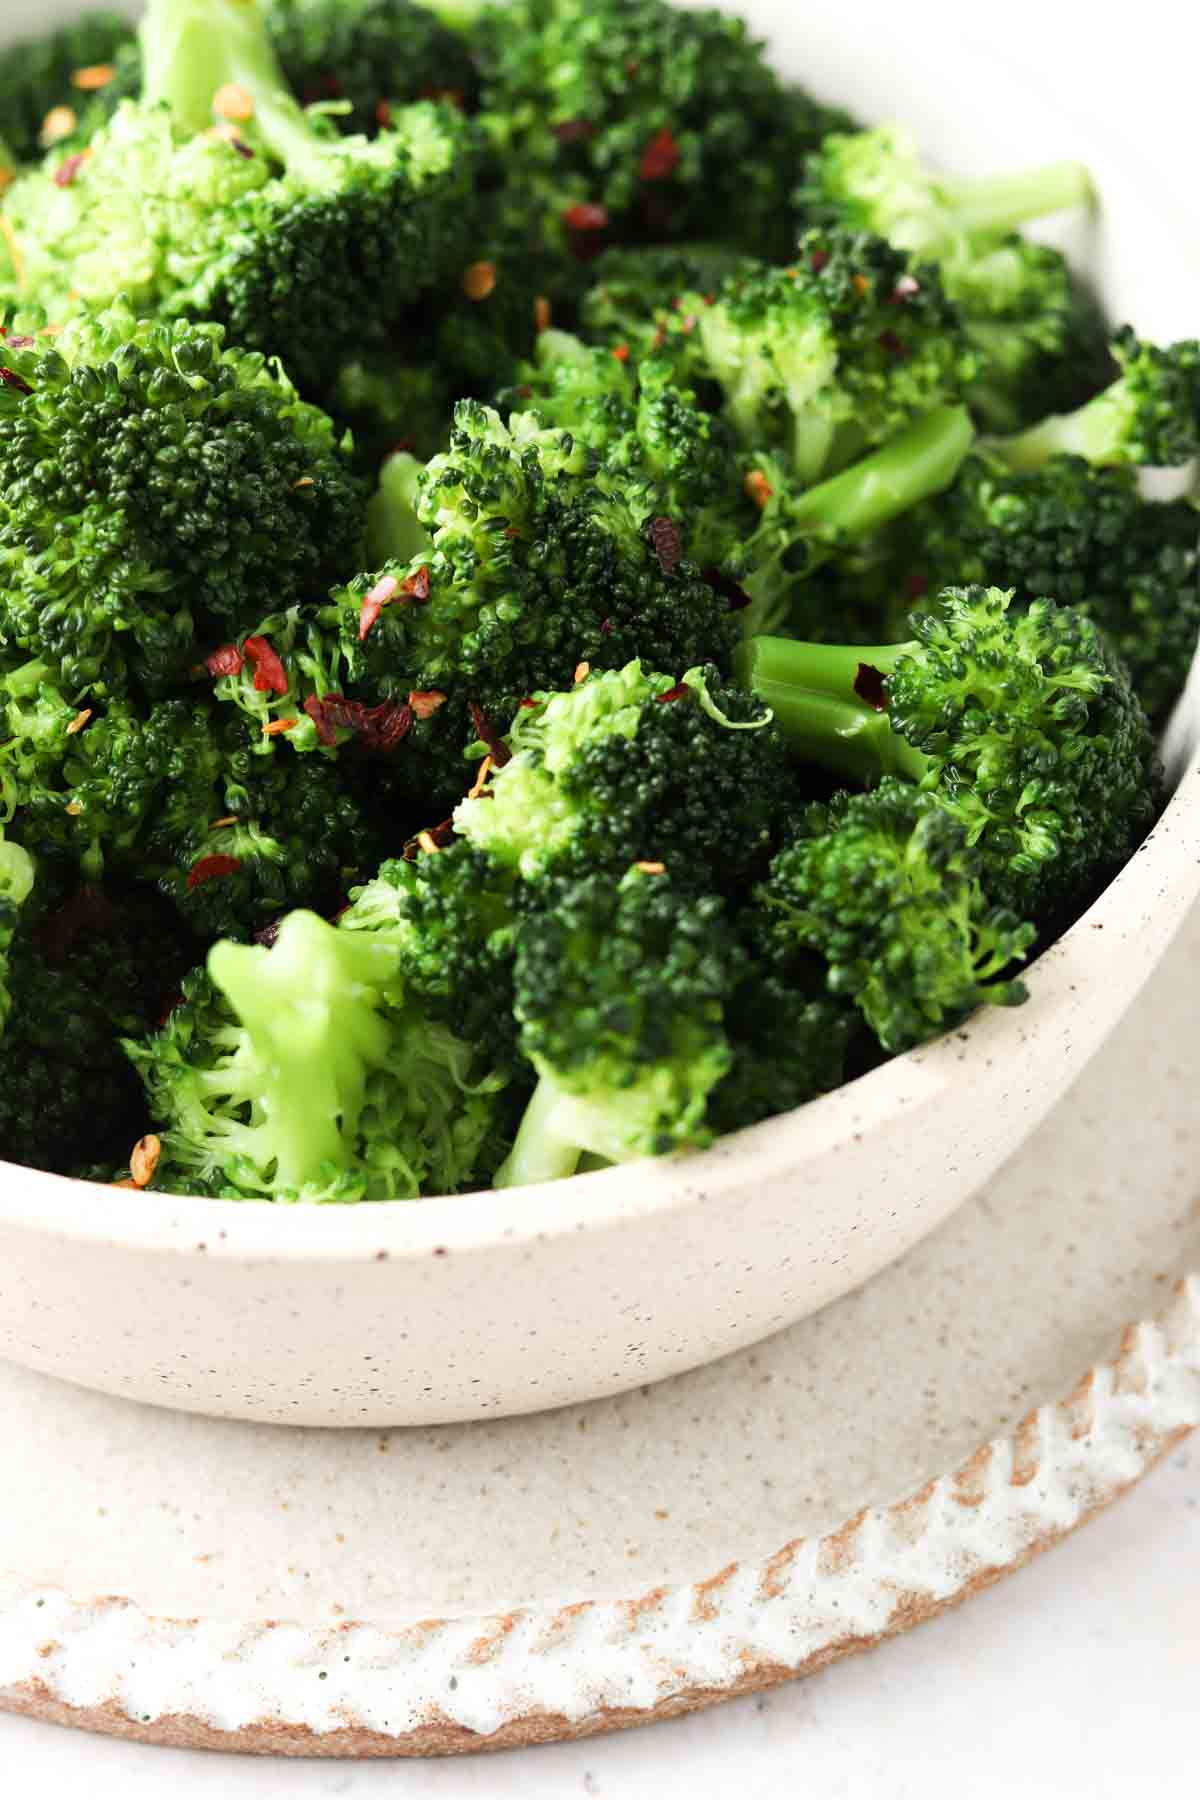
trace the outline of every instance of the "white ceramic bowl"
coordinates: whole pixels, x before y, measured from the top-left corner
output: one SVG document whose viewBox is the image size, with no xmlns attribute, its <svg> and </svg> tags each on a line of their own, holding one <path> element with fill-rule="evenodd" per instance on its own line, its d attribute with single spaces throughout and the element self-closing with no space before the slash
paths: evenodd
<svg viewBox="0 0 1200 1800">
<path fill-rule="evenodd" d="M 958 1031 L 802 1109 L 726 1140 L 707 1153 L 587 1175 L 539 1189 L 352 1208 L 292 1209 L 128 1193 L 0 1165 L 0 1355 L 93 1387 L 175 1407 L 263 1420 L 338 1426 L 433 1422 L 517 1412 L 599 1396 L 700 1364 L 785 1326 L 858 1285 L 917 1241 L 979 1188 L 1040 1122 L 1119 1020 L 1200 891 L 1200 682 L 1195 678 L 1167 741 L 1177 792 L 1152 836 L 1089 913 L 1029 971 L 1030 1004 L 1014 1011 L 990 1009 Z M 1091 164 L 1104 203 L 1096 220 L 1072 225 L 1071 249 L 1096 280 L 1114 314 L 1161 338 L 1194 334 L 1200 321 L 1200 227 L 1162 211 L 1150 178 L 1108 126 L 1072 116 L 1038 69 L 1011 68 L 967 46 L 937 0 L 915 0 L 903 10 L 861 3 L 851 23 L 835 0 L 742 0 L 741 9 L 772 42 L 778 66 L 869 118 L 911 121 L 930 154 L 968 172 L 1072 155 Z M 80 10 L 73 0 L 8 0 L 2 33 Z"/>
</svg>

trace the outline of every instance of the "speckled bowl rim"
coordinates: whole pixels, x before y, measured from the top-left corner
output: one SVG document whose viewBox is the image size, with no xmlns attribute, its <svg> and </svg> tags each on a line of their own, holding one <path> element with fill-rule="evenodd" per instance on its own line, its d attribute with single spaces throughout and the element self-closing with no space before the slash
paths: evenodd
<svg viewBox="0 0 1200 1800">
<path fill-rule="evenodd" d="M 314 1628 L 283 1620 L 227 1621 L 157 1616 L 118 1596 L 79 1601 L 55 1588 L 32 1588 L 0 1612 L 0 1708 L 49 1721 L 165 1745 L 265 1754 L 348 1758 L 446 1755 L 578 1738 L 658 1720 L 805 1675 L 920 1624 L 1012 1572 L 1068 1534 L 1129 1488 L 1200 1422 L 1200 1274 L 1182 1279 L 1160 1318 L 1128 1326 L 1113 1360 L 1095 1365 L 1063 1399 L 1033 1409 L 1016 1427 L 895 1504 L 865 1507 L 825 1536 L 790 1541 L 769 1557 L 726 1565 L 699 1582 L 662 1585 L 623 1599 L 422 1621 L 391 1631 L 357 1619 Z M 138 1697 L 138 1669 L 151 1669 L 152 1710 Z M 349 1662 L 345 1694 L 323 1684 L 322 1670 L 335 1680 Z M 85 1705 L 67 1696 L 99 1687 L 106 1697 Z M 236 1704 L 249 1688 L 256 1695 L 254 1715 Z"/>
</svg>

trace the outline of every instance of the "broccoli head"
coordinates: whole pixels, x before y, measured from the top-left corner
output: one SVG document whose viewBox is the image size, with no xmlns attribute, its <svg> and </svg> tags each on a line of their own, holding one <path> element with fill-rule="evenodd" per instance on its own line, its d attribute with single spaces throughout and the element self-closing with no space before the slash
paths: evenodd
<svg viewBox="0 0 1200 1800">
<path fill-rule="evenodd" d="M 12 331 L 5 339 L 0 401 L 0 633 L 7 643 L 46 663 L 69 698 L 123 692 L 132 679 L 151 692 L 171 687 L 196 658 L 194 643 L 215 621 L 254 617 L 267 593 L 284 604 L 327 585 L 357 557 L 366 499 L 325 414 L 301 402 L 280 369 L 257 354 L 225 349 L 221 327 L 138 320 L 123 302 L 56 333 Z"/>
<path fill-rule="evenodd" d="M 283 357 L 294 380 L 320 393 L 347 355 L 382 349 L 416 295 L 465 263 L 473 231 L 474 132 L 453 106 L 422 102 L 396 110 L 390 127 L 371 140 L 340 136 L 303 112 L 283 83 L 261 12 L 252 0 L 153 0 L 141 30 L 146 89 L 140 102 L 124 102 L 85 148 L 14 183 L 3 207 L 10 268 L 0 281 L 19 302 L 37 301 L 58 324 L 85 305 L 103 305 L 126 291 L 139 313 L 217 320 L 240 346 Z"/>
<path fill-rule="evenodd" d="M 741 20 L 713 9 L 679 11 L 664 0 L 518 0 L 511 6 L 486 6 L 471 27 L 471 41 L 481 68 L 483 119 L 498 153 L 524 170 L 523 181 L 541 196 L 549 229 L 557 229 L 581 257 L 611 242 L 688 239 L 718 220 L 727 235 L 756 254 L 787 256 L 792 238 L 788 175 L 829 130 L 844 128 L 847 119 L 780 83 Z"/>
<path fill-rule="evenodd" d="M 346 112 L 334 114 L 341 130 L 369 135 L 389 123 L 394 106 L 422 99 L 444 99 L 468 108 L 477 97 L 478 79 L 466 42 L 431 10 L 411 0 L 273 0 L 266 21 L 283 73 L 296 96 L 306 105 L 332 101 L 346 106 Z"/>
<path fill-rule="evenodd" d="M 744 264 L 741 252 L 727 245 L 706 243 L 671 246 L 645 246 L 611 249 L 598 258 L 592 270 L 592 281 L 580 298 L 580 321 L 584 336 L 609 348 L 624 348 L 641 356 L 661 348 L 675 322 L 676 302 L 683 293 L 714 294 L 720 283 Z M 795 247 L 789 244 L 785 256 Z"/>
<path fill-rule="evenodd" d="M 738 648 L 739 674 L 771 708 L 783 735 L 798 752 L 833 771 L 869 780 L 893 773 L 931 792 L 965 829 L 968 844 L 979 851 L 984 889 L 996 903 L 1046 925 L 1067 905 L 1081 906 L 1127 859 L 1153 821 L 1160 799 L 1160 774 L 1150 726 L 1124 671 L 1090 618 L 1043 598 L 1013 609 L 1011 592 L 976 587 L 946 590 L 936 609 L 913 619 L 914 638 L 900 646 L 827 646 L 779 638 L 751 639 Z"/>
<path fill-rule="evenodd" d="M 540 1077 L 508 1157 L 495 1178 L 501 1188 L 542 1181 L 573 1173 L 585 1153 L 614 1163 L 709 1142 L 708 1095 L 731 1067 L 732 1056 L 723 1022 L 723 1000 L 734 985 L 740 950 L 718 897 L 676 892 L 669 874 L 633 869 L 618 881 L 598 874 L 545 882 L 535 894 L 536 917 L 522 920 L 515 957 L 515 1011 L 521 1026 L 521 1046 Z"/>
<path fill-rule="evenodd" d="M 504 1080 L 481 1067 L 472 1048 L 428 1020 L 410 1003 L 397 976 L 397 951 L 384 930 L 344 930 L 303 911 L 284 918 L 270 947 L 219 942 L 185 985 L 183 998 L 157 1035 L 124 1046 L 144 1083 L 152 1117 L 162 1128 L 162 1152 L 155 1185 L 178 1191 L 281 1202 L 343 1202 L 416 1198 L 421 1192 L 449 1192 L 469 1183 L 492 1130 L 495 1096 Z"/>
<path fill-rule="evenodd" d="M 771 934 L 785 954 L 797 948 L 816 953 L 825 962 L 829 992 L 850 998 L 887 1052 L 901 1052 L 948 1028 L 979 1004 L 1017 1004 L 1027 996 L 1010 972 L 1032 945 L 1036 928 L 993 906 L 980 880 L 982 859 L 969 848 L 967 827 L 933 795 L 888 775 L 868 794 L 839 794 L 828 806 L 814 805 L 796 839 L 777 856 L 760 896 Z"/>
<path fill-rule="evenodd" d="M 711 293 L 681 293 L 666 347 L 681 356 L 691 379 L 716 382 L 728 418 L 747 450 L 775 450 L 802 484 L 834 471 L 930 410 L 959 401 L 977 368 L 933 265 L 915 262 L 881 238 L 835 230 L 805 234 L 794 262 L 783 268 L 744 263 Z"/>
<path fill-rule="evenodd" d="M 1118 373 L 1108 386 L 1073 412 L 1051 416 L 1013 436 L 991 439 L 989 448 L 1012 467 L 1025 470 L 1041 468 L 1051 456 L 1064 453 L 1080 456 L 1094 465 L 1169 467 L 1185 465 L 1200 455 L 1200 340 L 1183 340 L 1161 348 L 1138 339 L 1130 326 L 1123 326 L 1113 337 L 1110 348 Z"/>
</svg>

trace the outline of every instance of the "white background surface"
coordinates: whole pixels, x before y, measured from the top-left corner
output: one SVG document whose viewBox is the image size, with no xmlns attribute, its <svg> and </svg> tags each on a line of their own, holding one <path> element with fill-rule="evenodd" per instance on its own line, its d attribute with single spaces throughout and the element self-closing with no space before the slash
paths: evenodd
<svg viewBox="0 0 1200 1800">
<path fill-rule="evenodd" d="M 1001 1800 L 1095 1800 L 1200 1792 L 1200 1742 L 1195 1727 L 1200 1655 L 1200 1445 L 1183 1448 L 1137 1491 L 1071 1541 L 990 1593 L 910 1636 L 804 1683 L 665 1726 L 586 1743 L 449 1763 L 363 1765 L 267 1762 L 148 1749 L 0 1716 L 0 1790 L 5 1800 L 198 1800 L 285 1796 L 415 1794 L 438 1800 L 564 1800 L 577 1795 L 612 1800 L 764 1800 L 803 1795 L 806 1800 Z M 1072 0 L 1007 0 L 1000 16 L 953 8 L 958 33 L 985 40 L 1000 30 L 1011 48 L 1037 41 L 1044 73 L 1073 109 L 1114 112 L 1142 158 L 1160 164 L 1180 203 L 1194 208 L 1200 134 L 1193 89 L 1200 32 L 1170 0 L 1142 0 L 1135 17 Z M 859 0 L 858 29 L 869 29 L 872 4 Z"/>
</svg>

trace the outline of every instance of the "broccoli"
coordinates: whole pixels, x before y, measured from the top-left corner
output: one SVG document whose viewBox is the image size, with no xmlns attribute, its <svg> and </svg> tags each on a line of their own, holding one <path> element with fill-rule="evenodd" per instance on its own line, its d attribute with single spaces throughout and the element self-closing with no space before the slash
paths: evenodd
<svg viewBox="0 0 1200 1800">
<path fill-rule="evenodd" d="M 572 1174 L 585 1153 L 616 1162 L 710 1142 L 712 1133 L 706 1117 L 710 1093 L 731 1068 L 732 1054 L 723 1023 L 723 1001 L 735 981 L 741 951 L 717 896 L 674 892 L 670 874 L 632 869 L 618 882 L 598 874 L 548 882 L 540 896 L 536 927 L 518 933 L 515 962 L 515 1012 L 521 1026 L 521 1045 L 539 1076 L 510 1153 L 494 1179 L 499 1187 L 524 1185 Z"/>
<path fill-rule="evenodd" d="M 779 83 L 741 20 L 714 10 L 678 11 L 665 0 L 517 0 L 510 6 L 486 6 L 471 23 L 470 40 L 481 68 L 483 121 L 496 152 L 543 201 L 547 235 L 558 232 L 581 258 L 610 242 L 688 239 L 718 220 L 730 238 L 755 254 L 786 257 L 793 236 L 788 174 L 829 130 L 846 128 L 846 117 Z"/>
<path fill-rule="evenodd" d="M 812 225 L 845 227 L 879 234 L 900 248 L 938 265 L 945 292 L 959 313 L 967 339 L 979 357 L 979 377 L 970 397 L 981 419 L 991 430 L 1012 430 L 1055 409 L 1079 405 L 1106 382 L 1111 371 L 1101 313 L 1057 251 L 1022 240 L 1015 228 L 1028 220 L 1090 204 L 1093 189 L 1086 169 L 1076 163 L 1060 163 L 1020 173 L 964 181 L 936 175 L 923 164 L 912 134 L 898 126 L 887 126 L 850 134 L 832 134 L 808 160 L 797 200 L 802 217 Z"/>
<path fill-rule="evenodd" d="M 726 413 L 747 450 L 775 450 L 802 484 L 836 471 L 865 449 L 883 442 L 923 413 L 960 400 L 977 367 L 933 266 L 916 262 L 881 238 L 835 230 L 805 234 L 795 260 L 784 269 L 744 262 L 711 293 L 680 293 L 665 347 L 682 357 L 689 379 L 716 382 Z"/>
<path fill-rule="evenodd" d="M 140 31 L 146 84 L 141 102 L 124 102 L 84 151 L 28 175 L 10 188 L 4 209 L 9 288 L 20 301 L 38 301 L 58 324 L 85 304 L 104 305 L 124 290 L 139 312 L 223 322 L 237 345 L 283 357 L 294 380 L 320 392 L 346 356 L 383 348 L 415 296 L 466 262 L 473 231 L 472 179 L 475 160 L 473 128 L 454 107 L 425 102 L 397 109 L 390 127 L 373 140 L 340 137 L 304 114 L 284 85 L 255 0 L 153 0 Z"/>
<path fill-rule="evenodd" d="M 1017 435 L 989 440 L 989 449 L 1015 469 L 1039 469 L 1052 456 L 1063 453 L 1078 455 L 1094 465 L 1169 467 L 1186 464 L 1200 454 L 1200 340 L 1183 340 L 1163 348 L 1139 340 L 1130 326 L 1124 326 L 1114 335 L 1110 348 L 1119 373 L 1107 387 L 1072 413 L 1050 416 Z"/>
<path fill-rule="evenodd" d="M 506 755 L 495 763 L 479 793 L 461 802 L 454 814 L 455 830 L 494 863 L 513 870 L 528 884 L 554 872 L 621 874 L 630 864 L 666 865 L 676 892 L 741 893 L 769 860 L 785 819 L 792 778 L 768 714 L 745 695 L 720 683 L 714 670 L 691 670 L 682 679 L 651 673 L 636 661 L 619 670 L 593 674 L 565 692 L 538 694 L 519 712 L 504 741 Z"/>
<path fill-rule="evenodd" d="M 164 1129 L 156 1186 L 235 1199 L 323 1202 L 412 1199 L 424 1191 L 451 1191 L 470 1182 L 492 1133 L 496 1098 L 505 1078 L 481 1066 L 474 1051 L 412 1006 L 397 975 L 397 951 L 386 930 L 347 930 L 300 910 L 282 920 L 271 947 L 218 942 L 209 954 L 207 969 L 194 971 L 160 1033 L 146 1040 L 128 1039 L 124 1048 L 145 1086 L 152 1118 Z"/>
<path fill-rule="evenodd" d="M 969 456 L 951 488 L 907 514 L 877 545 L 878 562 L 869 575 L 878 623 L 903 635 L 900 613 L 919 607 L 948 583 L 1001 580 L 1013 586 L 1021 602 L 1045 593 L 1086 612 L 1099 626 L 1125 666 L 1153 724 L 1161 724 L 1183 688 L 1200 631 L 1200 514 L 1190 498 L 1156 501 L 1141 496 L 1136 470 L 1126 467 L 1093 468 L 1079 458 L 1055 454 L 1042 468 L 1020 472 L 979 453 Z M 811 614 L 819 612 L 823 571 L 814 579 Z M 835 610 L 839 601 L 828 595 L 825 602 Z"/>
<path fill-rule="evenodd" d="M 888 775 L 870 793 L 838 794 L 830 804 L 813 806 L 798 837 L 777 856 L 760 896 L 772 936 L 784 951 L 797 947 L 818 953 L 825 960 L 829 990 L 852 999 L 885 1050 L 896 1054 L 949 1027 L 980 1004 L 1017 1004 L 1026 997 L 1024 988 L 1005 973 L 1028 952 L 1036 928 L 991 905 L 980 879 L 982 858 L 969 847 L 967 827 L 934 795 Z"/>
<path fill-rule="evenodd" d="M 394 106 L 422 99 L 445 99 L 468 109 L 477 98 L 478 76 L 464 39 L 441 23 L 434 12 L 411 0 L 272 0 L 266 22 L 283 72 L 294 93 L 306 105 L 330 101 L 345 104 L 346 112 L 333 115 L 342 130 L 370 135 L 390 122 Z"/>
<path fill-rule="evenodd" d="M 694 565 L 653 541 L 619 493 L 603 491 L 589 480 L 596 460 L 568 433 L 542 429 L 536 415 L 516 416 L 508 429 L 495 411 L 474 402 L 459 402 L 449 452 L 434 459 L 419 480 L 418 518 L 432 536 L 431 548 L 362 576 L 333 595 L 349 677 L 381 698 L 429 709 L 410 739 L 416 756 L 425 758 L 431 802 L 454 804 L 469 783 L 463 753 L 474 740 L 497 730 L 530 692 L 566 685 L 580 662 L 598 669 L 620 667 L 637 655 L 653 668 L 682 669 L 711 661 L 726 666 L 738 626 L 726 598 L 705 582 Z"/>
<path fill-rule="evenodd" d="M 260 607 L 263 593 L 283 604 L 326 586 L 358 556 L 366 499 L 325 414 L 301 402 L 283 373 L 257 354 L 225 349 L 220 326 L 138 321 L 124 302 L 55 333 L 13 331 L 5 340 L 0 402 L 0 638 L 44 663 L 69 699 L 124 693 L 133 680 L 150 692 L 168 691 L 197 659 L 196 640 Z"/>
<path fill-rule="evenodd" d="M 967 843 L 980 854 L 984 890 L 995 903 L 1043 924 L 1056 920 L 1064 905 L 1081 906 L 1130 855 L 1157 814 L 1160 776 L 1152 733 L 1124 672 L 1093 623 L 1080 612 L 1041 598 L 1010 612 L 1011 594 L 994 588 L 947 589 L 937 609 L 913 619 L 914 639 L 890 646 L 827 646 L 767 637 L 745 641 L 737 653 L 738 675 L 771 708 L 781 733 L 797 752 L 836 773 L 872 781 L 891 773 L 930 791 L 966 831 Z"/>
<path fill-rule="evenodd" d="M 138 1083 L 119 1045 L 122 1035 L 146 1032 L 156 1024 L 195 955 L 195 947 L 172 915 L 143 890 L 79 885 L 72 872 L 39 857 L 32 892 L 24 902 L 8 954 L 12 1008 L 3 1039 L 5 1078 L 0 1090 L 0 1158 L 64 1174 L 94 1174 L 109 1180 L 145 1129 L 145 1114 Z"/>
<path fill-rule="evenodd" d="M 744 264 L 744 257 L 735 249 L 719 243 L 611 249 L 599 257 L 592 270 L 593 280 L 580 299 L 580 324 L 585 336 L 610 348 L 624 347 L 639 356 L 661 349 L 673 324 L 676 298 L 685 293 L 714 294 L 721 282 Z M 785 256 L 795 247 L 789 244 Z"/>
<path fill-rule="evenodd" d="M 8 47 L 0 90 L 0 135 L 19 163 L 35 160 L 47 145 L 44 133 L 47 116 L 56 105 L 64 110 L 62 136 L 70 134 L 73 120 L 65 112 L 86 106 L 86 97 L 105 87 L 113 72 L 113 65 L 120 52 L 133 41 L 133 28 L 128 19 L 112 11 L 96 9 L 83 14 L 77 21 L 48 35 Z"/>
<path fill-rule="evenodd" d="M 421 346 L 418 360 L 409 360 L 409 355 L 383 352 L 347 361 L 338 372 L 335 385 L 326 397 L 330 413 L 351 430 L 359 463 L 373 473 L 391 453 L 414 452 L 425 461 L 447 446 L 455 397 L 444 373 L 426 358 L 426 346 Z"/>
<path fill-rule="evenodd" d="M 0 1036 L 2 1036 L 11 1008 L 11 994 L 9 982 L 9 960 L 12 944 L 20 922 L 21 909 L 33 889 L 36 874 L 34 862 L 19 844 L 5 841 L 0 835 Z"/>
</svg>

